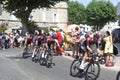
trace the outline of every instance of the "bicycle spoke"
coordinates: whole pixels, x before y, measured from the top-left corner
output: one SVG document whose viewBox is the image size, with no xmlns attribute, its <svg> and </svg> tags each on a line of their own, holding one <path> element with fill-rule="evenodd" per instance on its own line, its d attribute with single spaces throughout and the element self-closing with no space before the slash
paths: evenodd
<svg viewBox="0 0 120 80">
<path fill-rule="evenodd" d="M 99 64 L 95 63 L 93 64 L 92 62 L 88 67 L 86 71 L 86 75 L 84 76 L 86 76 L 86 80 L 96 80 L 98 77 L 100 72 L 100 68 Z"/>
<path fill-rule="evenodd" d="M 70 74 L 73 76 L 77 76 L 78 72 L 79 74 L 79 69 L 78 68 L 80 64 L 80 61 L 78 60 L 74 60 L 76 61 L 73 61 L 72 65 L 71 63 Z"/>
</svg>

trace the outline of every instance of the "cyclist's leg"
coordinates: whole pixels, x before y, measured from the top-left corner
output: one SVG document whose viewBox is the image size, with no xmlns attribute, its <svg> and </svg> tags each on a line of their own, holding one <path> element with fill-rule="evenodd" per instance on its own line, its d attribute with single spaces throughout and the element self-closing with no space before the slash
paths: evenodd
<svg viewBox="0 0 120 80">
<path fill-rule="evenodd" d="M 44 55 L 46 59 L 48 55 L 49 55 L 47 51 L 49 48 L 47 44 L 48 43 L 44 43 L 44 47 L 45 53 Z"/>
<path fill-rule="evenodd" d="M 36 46 L 33 50 L 32 59 L 35 55 L 35 53 L 37 49 L 37 48 Z"/>
<path fill-rule="evenodd" d="M 29 44 L 27 42 L 25 47 L 26 51 L 27 52 L 28 52 L 28 48 Z"/>
<path fill-rule="evenodd" d="M 88 62 L 85 61 L 88 59 L 88 54 L 89 53 L 85 52 L 82 59 L 81 64 L 79 67 L 80 70 L 83 70 L 88 63 Z"/>
</svg>

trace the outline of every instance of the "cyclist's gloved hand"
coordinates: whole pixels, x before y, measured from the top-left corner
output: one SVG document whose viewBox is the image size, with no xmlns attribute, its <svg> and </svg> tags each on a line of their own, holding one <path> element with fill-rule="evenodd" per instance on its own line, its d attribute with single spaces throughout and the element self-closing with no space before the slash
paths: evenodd
<svg viewBox="0 0 120 80">
<path fill-rule="evenodd" d="M 99 54 L 97 53 L 93 51 L 92 50 L 92 54 L 96 55 L 97 56 Z"/>
<path fill-rule="evenodd" d="M 90 54 L 93 54 L 95 52 L 91 51 L 90 50 Z"/>
<path fill-rule="evenodd" d="M 94 54 L 96 52 L 92 51 L 91 50 L 90 54 Z"/>
</svg>

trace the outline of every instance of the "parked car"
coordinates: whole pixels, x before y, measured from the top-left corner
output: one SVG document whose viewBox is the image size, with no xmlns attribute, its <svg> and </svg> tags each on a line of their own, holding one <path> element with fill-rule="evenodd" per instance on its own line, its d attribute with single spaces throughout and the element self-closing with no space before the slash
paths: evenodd
<svg viewBox="0 0 120 80">
<path fill-rule="evenodd" d="M 116 28 L 118 29 L 113 29 L 112 31 L 113 43 L 120 43 L 120 28 Z"/>
<path fill-rule="evenodd" d="M 119 49 L 118 51 L 119 47 L 117 44 L 120 44 L 120 28 L 115 28 L 117 29 L 113 29 L 112 32 L 113 43 L 114 47 L 113 45 L 113 51 L 114 53 L 112 54 L 117 55 L 119 53 Z"/>
</svg>

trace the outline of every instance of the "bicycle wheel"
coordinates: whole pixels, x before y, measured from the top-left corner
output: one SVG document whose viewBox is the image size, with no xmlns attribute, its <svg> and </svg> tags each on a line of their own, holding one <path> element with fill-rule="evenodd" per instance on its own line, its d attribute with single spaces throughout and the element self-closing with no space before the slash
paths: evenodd
<svg viewBox="0 0 120 80">
<path fill-rule="evenodd" d="M 24 48 L 22 55 L 23 58 L 25 58 L 27 53 L 27 48 Z"/>
<path fill-rule="evenodd" d="M 78 66 L 79 67 L 81 63 L 82 62 L 78 59 L 76 60 L 74 60 L 71 65 L 70 70 L 70 75 L 74 77 L 78 76 L 79 72 Z"/>
<path fill-rule="evenodd" d="M 120 80 L 120 70 L 117 75 L 116 80 Z"/>
<path fill-rule="evenodd" d="M 39 57 L 39 50 L 38 50 L 35 52 L 36 54 L 34 58 L 35 63 L 38 61 Z"/>
<path fill-rule="evenodd" d="M 111 54 L 112 62 L 115 63 L 116 61 L 116 56 L 113 54 Z"/>
<path fill-rule="evenodd" d="M 100 66 L 98 62 L 93 62 L 95 63 L 89 63 L 86 69 L 85 76 L 85 80 L 97 80 L 98 77 L 100 73 Z"/>
<path fill-rule="evenodd" d="M 44 54 L 44 50 L 40 50 L 39 58 L 38 61 L 41 66 L 44 62 L 44 57 L 42 55 Z"/>
<path fill-rule="evenodd" d="M 0 43 L 0 50 L 2 50 L 2 45 Z"/>
<path fill-rule="evenodd" d="M 51 66 L 53 59 L 53 58 L 52 54 L 48 51 L 47 52 L 47 63 L 46 65 L 48 68 L 53 66 Z"/>
</svg>

